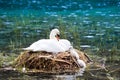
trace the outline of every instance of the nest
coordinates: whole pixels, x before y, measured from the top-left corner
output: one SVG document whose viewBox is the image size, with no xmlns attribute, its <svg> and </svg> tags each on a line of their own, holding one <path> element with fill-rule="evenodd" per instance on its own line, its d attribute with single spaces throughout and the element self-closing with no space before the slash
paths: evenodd
<svg viewBox="0 0 120 80">
<path fill-rule="evenodd" d="M 26 51 L 24 52 L 23 52 L 16 58 L 15 62 L 15 66 L 16 68 L 23 67 L 27 68 L 27 71 L 30 72 L 38 72 L 51 73 L 55 73 L 70 72 L 75 72 L 79 70 L 80 68 L 76 61 L 76 58 L 72 56 L 71 56 L 70 52 L 62 52 L 55 55 L 54 55 L 51 53 L 43 51 L 38 52 Z M 86 63 L 88 63 L 90 61 L 88 56 L 84 55 L 86 54 L 78 50 L 76 50 L 78 53 L 80 57 L 80 59 L 81 59 Z"/>
</svg>

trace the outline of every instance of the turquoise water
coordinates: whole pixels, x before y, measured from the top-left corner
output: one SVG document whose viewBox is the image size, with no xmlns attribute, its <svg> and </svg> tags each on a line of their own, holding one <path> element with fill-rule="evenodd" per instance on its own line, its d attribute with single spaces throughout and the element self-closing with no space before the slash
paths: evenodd
<svg viewBox="0 0 120 80">
<path fill-rule="evenodd" d="M 67 29 L 72 29 L 73 31 L 71 32 L 75 32 L 74 27 L 77 31 L 77 36 L 80 40 L 78 41 L 82 44 L 77 45 L 78 47 L 85 48 L 100 48 L 100 46 L 110 49 L 114 46 L 119 49 L 120 47 L 118 44 L 120 43 L 120 21 L 119 23 L 120 17 L 120 1 L 118 0 L 93 0 L 89 1 L 85 0 L 69 0 L 65 1 L 61 0 L 57 1 L 53 0 L 52 1 L 46 0 L 40 0 L 42 1 L 36 0 L 31 0 L 27 1 L 22 0 L 18 1 L 14 0 L 9 1 L 5 0 L 6 1 L 0 0 L 0 47 L 1 47 L 0 51 L 2 52 L 6 51 L 7 52 L 14 52 L 14 50 L 18 50 L 20 48 L 25 47 L 29 45 L 33 42 L 39 39 L 46 38 L 48 38 L 51 28 L 54 27 L 60 28 L 61 27 L 65 27 L 66 29 L 64 35 L 68 34 L 72 36 L 68 37 L 67 37 L 76 47 L 76 39 L 73 38 L 75 37 L 69 33 Z M 101 44 L 97 43 L 101 41 Z"/>
<path fill-rule="evenodd" d="M 61 37 L 70 40 L 74 47 L 85 51 L 90 50 L 94 52 L 95 54 L 99 54 L 103 56 L 107 56 L 112 54 L 108 53 L 113 50 L 115 48 L 116 52 L 120 50 L 120 14 L 120 0 L 0 0 L 0 52 L 11 53 L 18 53 L 18 55 L 21 51 L 21 48 L 29 46 L 32 43 L 37 40 L 45 38 L 49 38 L 49 33 L 52 28 L 58 28 L 61 32 Z M 115 53 L 118 55 L 119 57 L 119 53 Z"/>
</svg>

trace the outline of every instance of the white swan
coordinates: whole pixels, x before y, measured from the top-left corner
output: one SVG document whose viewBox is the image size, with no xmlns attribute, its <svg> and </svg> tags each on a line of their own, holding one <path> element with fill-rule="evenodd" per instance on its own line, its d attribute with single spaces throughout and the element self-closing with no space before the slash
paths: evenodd
<svg viewBox="0 0 120 80">
<path fill-rule="evenodd" d="M 76 57 L 78 63 L 81 67 L 85 68 L 86 66 L 85 62 L 84 61 L 79 59 L 79 55 L 78 54 L 71 45 L 70 41 L 69 41 L 65 39 L 59 39 L 60 37 L 60 33 L 58 29 L 53 29 L 50 33 L 50 37 L 49 35 L 50 39 L 45 39 L 39 40 L 33 43 L 33 44 L 26 48 L 22 48 L 25 50 L 40 51 L 45 51 L 54 53 L 58 54 L 56 53 L 61 52 L 70 51 L 71 55 L 75 57 Z"/>
<path fill-rule="evenodd" d="M 27 48 L 23 48 L 23 50 L 37 51 L 45 51 L 54 53 L 63 52 L 66 50 L 63 48 L 62 47 L 55 36 L 59 35 L 59 30 L 57 29 L 53 29 L 50 34 L 50 38 L 52 39 L 42 39 L 35 42 L 28 47 Z"/>
</svg>

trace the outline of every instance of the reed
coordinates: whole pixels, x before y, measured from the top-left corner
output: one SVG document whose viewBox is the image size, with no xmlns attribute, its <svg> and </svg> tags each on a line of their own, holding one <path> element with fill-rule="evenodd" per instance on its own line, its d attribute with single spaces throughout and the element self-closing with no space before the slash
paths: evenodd
<svg viewBox="0 0 120 80">
<path fill-rule="evenodd" d="M 63 38 L 68 39 L 75 48 L 80 49 L 80 45 L 83 44 L 94 46 L 96 47 L 91 48 L 90 48 L 92 52 L 92 49 L 94 48 L 98 49 L 93 52 L 95 53 L 94 55 L 100 56 L 104 56 L 111 55 L 111 59 L 110 57 L 109 59 L 111 62 L 115 55 L 113 55 L 115 49 L 111 52 L 109 52 L 109 49 L 112 49 L 112 45 L 115 44 L 116 44 L 116 51 L 118 51 L 119 47 L 118 49 L 119 45 L 116 43 L 119 43 L 119 38 L 116 36 L 111 34 L 114 34 L 114 28 L 107 28 L 106 29 L 107 25 L 103 25 L 101 22 L 98 26 L 98 23 L 94 21 L 96 20 L 100 21 L 94 17 L 90 17 L 91 21 L 89 24 L 83 22 L 81 21 L 85 19 L 84 18 L 83 16 L 82 19 L 78 17 L 64 17 L 60 15 L 56 17 L 50 16 L 43 16 L 37 17 L 33 14 L 29 14 L 31 15 L 26 15 L 28 16 L 23 15 L 12 17 L 8 17 L 3 20 L 6 21 L 10 21 L 14 23 L 11 25 L 4 25 L 2 19 L 0 19 L 0 23 L 1 29 L 4 27 L 8 27 L 8 26 L 12 28 L 10 34 L 11 35 L 9 41 L 8 47 L 11 52 L 18 51 L 20 51 L 19 47 L 20 48 L 28 46 L 35 41 L 45 38 L 49 38 L 49 36 L 50 28 L 55 27 L 59 29 L 61 33 L 62 36 L 60 37 Z M 94 38 L 90 39 L 84 39 L 84 37 L 82 37 L 87 35 L 94 36 Z M 103 35 L 96 35 L 96 33 L 101 34 L 103 33 Z M 81 22 L 79 22 L 80 20 Z M 13 27 L 14 25 L 14 29 Z"/>
</svg>

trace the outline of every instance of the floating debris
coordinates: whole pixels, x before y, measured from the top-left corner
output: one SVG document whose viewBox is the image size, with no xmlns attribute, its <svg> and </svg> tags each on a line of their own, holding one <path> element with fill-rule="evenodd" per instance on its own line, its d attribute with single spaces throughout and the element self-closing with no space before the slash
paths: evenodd
<svg viewBox="0 0 120 80">
<path fill-rule="evenodd" d="M 98 33 L 95 35 L 99 36 L 103 36 L 105 34 L 103 33 Z"/>
<path fill-rule="evenodd" d="M 88 45 L 82 45 L 79 47 L 86 48 L 90 48 L 92 46 Z"/>
<path fill-rule="evenodd" d="M 90 38 L 88 39 L 93 38 L 94 38 L 94 36 L 84 36 L 84 38 Z"/>
</svg>

